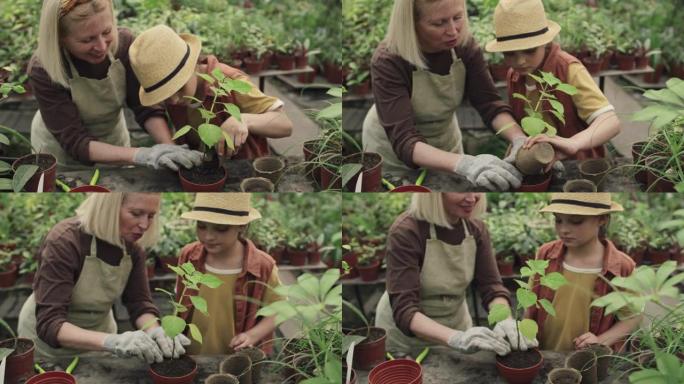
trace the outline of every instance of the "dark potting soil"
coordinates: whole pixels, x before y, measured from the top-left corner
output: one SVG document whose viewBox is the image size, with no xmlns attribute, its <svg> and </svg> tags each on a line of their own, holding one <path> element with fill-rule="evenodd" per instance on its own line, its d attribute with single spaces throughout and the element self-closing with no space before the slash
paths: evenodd
<svg viewBox="0 0 684 384">
<path fill-rule="evenodd" d="M 248 188 L 248 192 L 271 192 L 271 191 L 268 187 L 262 186 L 251 186 Z"/>
<path fill-rule="evenodd" d="M 200 166 L 189 169 L 181 168 L 180 172 L 182 176 L 193 183 L 198 184 L 212 184 L 217 182 L 223 178 L 224 174 L 223 168 L 218 167 L 215 165 L 207 165 L 203 164 Z"/>
<path fill-rule="evenodd" d="M 48 157 L 49 158 L 43 157 L 39 157 L 38 160 L 37 164 L 36 164 L 34 155 L 32 157 L 21 160 L 19 165 L 28 164 L 38 165 L 40 171 L 44 171 L 50 168 L 54 163 L 53 159 Z"/>
<path fill-rule="evenodd" d="M 538 363 L 541 359 L 540 355 L 535 351 L 514 351 L 504 356 L 497 356 L 496 359 L 503 364 L 511 368 L 527 368 L 533 366 Z"/>
<path fill-rule="evenodd" d="M 380 158 L 376 155 L 371 155 L 365 154 L 363 157 L 363 163 L 362 171 L 366 171 L 371 169 L 377 165 L 380 161 Z M 357 163 L 361 160 L 362 154 L 356 154 L 349 157 L 344 163 Z"/>
<path fill-rule="evenodd" d="M 574 377 L 556 377 L 558 378 L 554 378 L 552 383 L 555 384 L 575 384 L 576 382 Z"/>
<path fill-rule="evenodd" d="M 186 375 L 190 373 L 195 368 L 196 364 L 194 361 L 186 357 L 182 357 L 178 359 L 166 359 L 160 363 L 154 363 L 149 366 L 157 373 L 164 376 L 171 377 L 181 377 Z"/>
<path fill-rule="evenodd" d="M 522 183 L 522 184 L 527 185 L 535 185 L 540 184 L 546 180 L 548 176 L 548 174 L 542 174 L 540 175 L 528 175 L 524 176 Z"/>
<path fill-rule="evenodd" d="M 6 340 L 0 343 L 0 348 L 14 348 L 14 350 L 9 356 L 13 356 L 20 355 L 26 352 L 32 348 L 34 344 L 27 340 L 18 340 L 15 348 L 14 343 L 14 339 L 9 339 L 11 340 Z"/>
<path fill-rule="evenodd" d="M 364 329 L 359 329 L 355 330 L 350 333 L 352 335 L 367 336 L 360 344 L 366 344 L 374 342 L 382 338 L 386 334 L 381 329 L 371 328 L 369 333 L 366 328 L 362 328 Z"/>
</svg>

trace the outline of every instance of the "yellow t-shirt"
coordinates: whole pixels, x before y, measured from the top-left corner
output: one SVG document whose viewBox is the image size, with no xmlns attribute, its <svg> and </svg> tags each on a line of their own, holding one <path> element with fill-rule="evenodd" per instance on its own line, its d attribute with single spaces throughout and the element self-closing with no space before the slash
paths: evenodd
<svg viewBox="0 0 684 384">
<path fill-rule="evenodd" d="M 232 78 L 235 79 L 244 81 L 252 85 L 252 89 L 246 94 L 242 94 L 234 92 L 236 103 L 239 107 L 242 113 L 248 113 L 257 114 L 275 110 L 284 105 L 282 101 L 278 98 L 266 95 L 260 91 L 259 87 L 251 83 L 249 76 L 244 73 Z"/>
<path fill-rule="evenodd" d="M 214 275 L 223 281 L 222 285 L 213 289 L 202 285 L 199 292 L 199 296 L 205 299 L 210 316 L 206 316 L 199 311 L 195 310 L 191 320 L 199 329 L 203 337 L 203 343 L 199 344 L 193 339 L 191 345 L 186 349 L 188 354 L 227 354 L 231 352 L 230 343 L 235 334 L 235 308 L 233 299 L 235 283 L 239 274 L 241 273 L 241 269 L 224 270 L 205 265 L 208 274 Z M 267 289 L 262 300 L 266 305 L 283 299 L 271 290 Z M 277 267 L 275 265 L 267 283 L 270 287 L 274 288 L 281 285 L 278 275 Z"/>
<path fill-rule="evenodd" d="M 544 323 L 540 339 L 540 348 L 544 350 L 561 351 L 575 350 L 573 339 L 589 331 L 591 303 L 593 299 L 594 284 L 602 268 L 588 269 L 575 267 L 563 262 L 563 275 L 569 283 L 557 289 L 552 303 L 556 313 L 555 317 L 548 315 Z"/>
<path fill-rule="evenodd" d="M 614 108 L 599 88 L 585 67 L 579 63 L 571 63 L 568 68 L 568 78 L 567 83 L 577 88 L 577 93 L 571 97 L 578 112 L 579 117 L 589 125 L 600 115 L 606 112 L 615 110 Z M 539 99 L 539 93 L 534 86 L 530 86 L 526 85 L 527 93 L 527 98 L 530 99 L 534 106 Z M 552 114 L 548 113 L 544 113 L 544 120 L 553 126 Z"/>
</svg>

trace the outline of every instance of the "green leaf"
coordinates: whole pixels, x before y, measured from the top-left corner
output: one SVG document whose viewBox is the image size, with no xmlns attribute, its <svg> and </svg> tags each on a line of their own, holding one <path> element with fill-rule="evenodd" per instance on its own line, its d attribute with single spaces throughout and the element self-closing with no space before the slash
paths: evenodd
<svg viewBox="0 0 684 384">
<path fill-rule="evenodd" d="M 524 277 L 529 277 L 534 275 L 535 273 L 533 270 L 526 266 L 523 266 L 520 270 L 521 276 Z"/>
<path fill-rule="evenodd" d="M 668 384 L 666 380 L 661 373 L 656 370 L 652 369 L 645 369 L 631 374 L 630 373 L 629 380 L 631 384 Z"/>
<path fill-rule="evenodd" d="M 172 140 L 175 140 L 181 137 L 189 132 L 192 128 L 190 125 L 186 125 L 176 132 L 172 138 Z"/>
<path fill-rule="evenodd" d="M 281 322 L 291 318 L 297 315 L 297 311 L 293 305 L 286 301 L 277 301 L 272 303 L 267 306 L 262 308 L 257 311 L 257 316 L 264 316 L 268 317 L 270 316 L 277 315 L 280 321 Z"/>
<path fill-rule="evenodd" d="M 333 87 L 335 88 L 330 88 L 326 93 L 331 96 L 339 98 L 342 98 L 343 92 L 343 88 L 339 87 Z"/>
<path fill-rule="evenodd" d="M 223 136 L 222 134 L 223 130 L 219 127 L 213 124 L 203 123 L 198 128 L 198 132 L 202 141 L 209 147 L 214 147 Z"/>
<path fill-rule="evenodd" d="M 206 121 L 208 121 L 214 119 L 216 116 L 216 114 L 208 110 L 201 108 L 198 109 L 201 115 L 202 119 L 203 119 Z"/>
<path fill-rule="evenodd" d="M 537 295 L 533 292 L 523 288 L 518 288 L 516 291 L 516 296 L 518 301 L 518 305 L 524 308 L 528 308 L 536 304 L 537 299 Z"/>
<path fill-rule="evenodd" d="M 571 85 L 567 84 L 560 84 L 556 87 L 556 91 L 557 90 L 571 96 L 577 94 L 577 88 Z"/>
<path fill-rule="evenodd" d="M 211 73 L 212 77 L 220 81 L 224 80 L 226 76 L 224 74 L 219 67 L 216 67 Z"/>
<path fill-rule="evenodd" d="M 330 306 L 341 307 L 342 303 L 342 285 L 337 285 L 324 296 L 323 302 L 326 306 Z"/>
<path fill-rule="evenodd" d="M 342 103 L 334 103 L 323 109 L 319 111 L 317 115 L 317 119 L 334 119 L 342 116 Z"/>
<path fill-rule="evenodd" d="M 541 284 L 555 290 L 568 283 L 566 279 L 561 273 L 553 272 L 545 276 L 541 277 L 540 282 Z"/>
<path fill-rule="evenodd" d="M 551 73 L 549 72 L 540 72 L 542 73 L 542 77 L 547 84 L 554 86 L 552 85 L 560 84 L 561 82 L 558 78 Z"/>
<path fill-rule="evenodd" d="M 297 278 L 299 287 L 302 287 L 311 298 L 319 298 L 319 280 L 313 275 L 309 273 L 304 273 Z"/>
<path fill-rule="evenodd" d="M 325 362 L 324 369 L 325 375 L 328 380 L 332 383 L 337 382 L 340 380 L 342 373 L 342 364 L 340 360 L 333 358 L 328 358 Z"/>
<path fill-rule="evenodd" d="M 168 337 L 173 338 L 183 332 L 186 326 L 186 322 L 181 318 L 176 316 L 168 315 L 161 318 L 161 325 L 165 332 Z"/>
<path fill-rule="evenodd" d="M 172 270 L 177 275 L 182 277 L 186 275 L 186 272 L 180 267 L 172 265 L 168 265 L 168 268 Z"/>
<path fill-rule="evenodd" d="M 181 265 L 182 270 L 186 272 L 188 274 L 192 274 L 196 271 L 194 266 L 191 262 L 187 262 Z"/>
<path fill-rule="evenodd" d="M 544 275 L 547 268 L 549 264 L 549 260 L 528 260 L 526 263 L 531 269 L 535 273 L 540 275 Z"/>
<path fill-rule="evenodd" d="M 172 305 L 173 306 L 175 311 L 179 313 L 182 313 L 187 312 L 187 308 L 183 305 L 179 303 L 175 302 L 173 302 Z"/>
<path fill-rule="evenodd" d="M 11 179 L 1 178 L 0 179 L 0 191 L 12 191 L 12 181 Z"/>
<path fill-rule="evenodd" d="M 2 161 L 0 161 L 0 174 L 2 174 L 11 171 L 11 166 L 9 163 Z"/>
<path fill-rule="evenodd" d="M 352 163 L 350 164 L 343 164 L 340 168 L 340 173 L 342 180 L 342 185 L 346 185 L 350 180 L 362 170 L 363 165 L 358 163 Z"/>
<path fill-rule="evenodd" d="M 320 294 L 319 292 L 320 297 L 324 297 L 327 293 L 339 279 L 340 271 L 336 267 L 332 269 L 328 269 L 323 275 L 320 280 Z"/>
<path fill-rule="evenodd" d="M 208 83 L 212 85 L 215 81 L 216 80 L 209 75 L 202 73 L 197 73 L 197 77 L 198 76 Z"/>
<path fill-rule="evenodd" d="M 227 147 L 234 151 L 235 147 L 232 137 L 225 131 L 221 130 L 222 132 L 222 134 L 226 143 Z"/>
<path fill-rule="evenodd" d="M 0 144 L 9 145 L 10 145 L 10 143 L 9 138 L 5 135 L 0 133 Z"/>
<path fill-rule="evenodd" d="M 232 79 L 227 82 L 230 84 L 230 88 L 231 90 L 241 94 L 246 94 L 250 92 L 252 90 L 253 86 L 249 83 L 245 81 L 236 79 L 234 80 Z"/>
<path fill-rule="evenodd" d="M 25 164 L 19 166 L 15 173 L 13 177 L 12 184 L 12 188 L 14 192 L 21 192 L 24 187 L 29 180 L 34 176 L 39 169 L 38 165 L 32 165 Z"/>
<path fill-rule="evenodd" d="M 493 325 L 508 318 L 511 314 L 510 307 L 503 304 L 498 303 L 493 305 L 489 312 L 488 317 L 487 317 L 489 325 Z"/>
<path fill-rule="evenodd" d="M 665 88 L 666 89 L 654 90 L 649 90 L 644 93 L 643 96 L 648 99 L 659 102 L 667 104 L 671 104 L 675 105 L 679 107 L 684 107 L 684 102 L 676 93 L 669 89 Z"/>
<path fill-rule="evenodd" d="M 240 122 L 242 122 L 241 117 L 241 113 L 239 107 L 238 108 L 235 104 L 229 103 L 224 103 L 225 108 L 228 113 L 233 117 Z"/>
<path fill-rule="evenodd" d="M 190 296 L 190 299 L 196 309 L 198 310 L 206 316 L 208 316 L 207 309 L 207 301 L 203 298 L 200 296 Z"/>
<path fill-rule="evenodd" d="M 538 83 L 543 83 L 543 79 L 542 78 L 531 73 L 527 75 L 531 77 Z"/>
<path fill-rule="evenodd" d="M 524 336 L 529 340 L 535 339 L 538 331 L 538 327 L 537 323 L 530 319 L 524 319 L 518 323 L 520 332 Z"/>
<path fill-rule="evenodd" d="M 524 117 L 521 121 L 521 125 L 524 131 L 530 136 L 535 136 L 541 134 L 545 128 L 545 124 L 543 120 L 535 117 L 531 117 L 527 116 L 529 117 Z"/>
<path fill-rule="evenodd" d="M 207 286 L 208 287 L 213 289 L 218 287 L 222 285 L 223 281 L 217 277 L 213 275 L 207 274 L 203 274 L 199 281 L 202 284 Z"/>
<path fill-rule="evenodd" d="M 513 280 L 518 284 L 520 288 L 523 288 L 530 289 L 528 282 L 516 279 Z"/>
<path fill-rule="evenodd" d="M 549 100 L 549 102 L 554 109 L 556 111 L 562 114 L 564 113 L 564 109 L 563 104 L 556 100 Z"/>
<path fill-rule="evenodd" d="M 554 317 L 556 316 L 556 313 L 554 308 L 552 304 L 549 300 L 545 299 L 540 299 L 539 302 L 545 311 L 550 315 Z"/>
<path fill-rule="evenodd" d="M 527 97 L 525 95 L 518 93 L 513 93 L 512 96 L 513 98 L 520 99 L 525 101 L 529 101 Z"/>
<path fill-rule="evenodd" d="M 188 325 L 191 337 L 202 345 L 203 341 L 202 335 L 199 329 L 195 324 L 192 323 L 188 324 Z"/>
</svg>

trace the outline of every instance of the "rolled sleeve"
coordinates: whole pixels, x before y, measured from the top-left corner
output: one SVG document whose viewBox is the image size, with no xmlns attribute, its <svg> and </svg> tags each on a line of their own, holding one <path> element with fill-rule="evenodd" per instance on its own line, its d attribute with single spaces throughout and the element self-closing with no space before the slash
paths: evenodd
<svg viewBox="0 0 684 384">
<path fill-rule="evenodd" d="M 491 301 L 498 297 L 503 297 L 510 303 L 510 293 L 504 285 L 497 266 L 491 243 L 491 239 L 486 226 L 482 221 L 476 221 L 475 226 L 479 233 L 476 239 L 477 249 L 474 281 L 482 299 L 483 308 L 487 309 Z"/>
<path fill-rule="evenodd" d="M 135 329 L 137 328 L 136 321 L 141 315 L 148 313 L 153 315 L 159 318 L 160 313 L 158 309 L 154 304 L 152 298 L 146 273 L 145 262 L 145 253 L 139 249 L 131 255 L 133 264 L 131 272 L 125 288 L 122 294 L 122 302 L 128 310 L 131 323 Z"/>
</svg>

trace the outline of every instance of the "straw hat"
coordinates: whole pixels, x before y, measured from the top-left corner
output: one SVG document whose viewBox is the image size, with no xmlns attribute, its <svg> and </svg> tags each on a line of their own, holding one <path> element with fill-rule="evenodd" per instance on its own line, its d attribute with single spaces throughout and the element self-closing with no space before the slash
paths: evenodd
<svg viewBox="0 0 684 384">
<path fill-rule="evenodd" d="M 244 225 L 254 220 L 261 218 L 260 213 L 255 209 L 251 207 L 251 193 L 197 193 L 194 205 L 193 210 L 182 214 L 181 218 L 212 223 L 222 225 Z"/>
<path fill-rule="evenodd" d="M 547 19 L 541 0 L 501 0 L 495 9 L 494 16 L 494 26 L 496 39 L 486 43 L 486 50 L 490 52 L 501 52 L 523 50 L 541 46 L 552 41 L 559 32 L 561 28 L 557 23 Z"/>
<path fill-rule="evenodd" d="M 139 92 L 139 97 L 142 105 L 147 106 L 157 104 L 171 96 L 179 90 L 189 81 L 195 70 L 201 48 L 201 42 L 198 37 L 190 34 L 177 34 L 170 28 L 164 25 L 158 25 L 145 31 L 136 38 L 129 48 L 129 55 L 132 68 L 141 85 Z"/>
<path fill-rule="evenodd" d="M 540 212 L 549 212 L 573 215 L 579 215 L 594 216 L 606 214 L 613 212 L 623 211 L 623 207 L 619 204 L 612 201 L 610 193 L 552 193 L 550 204 L 540 210 Z"/>
</svg>

